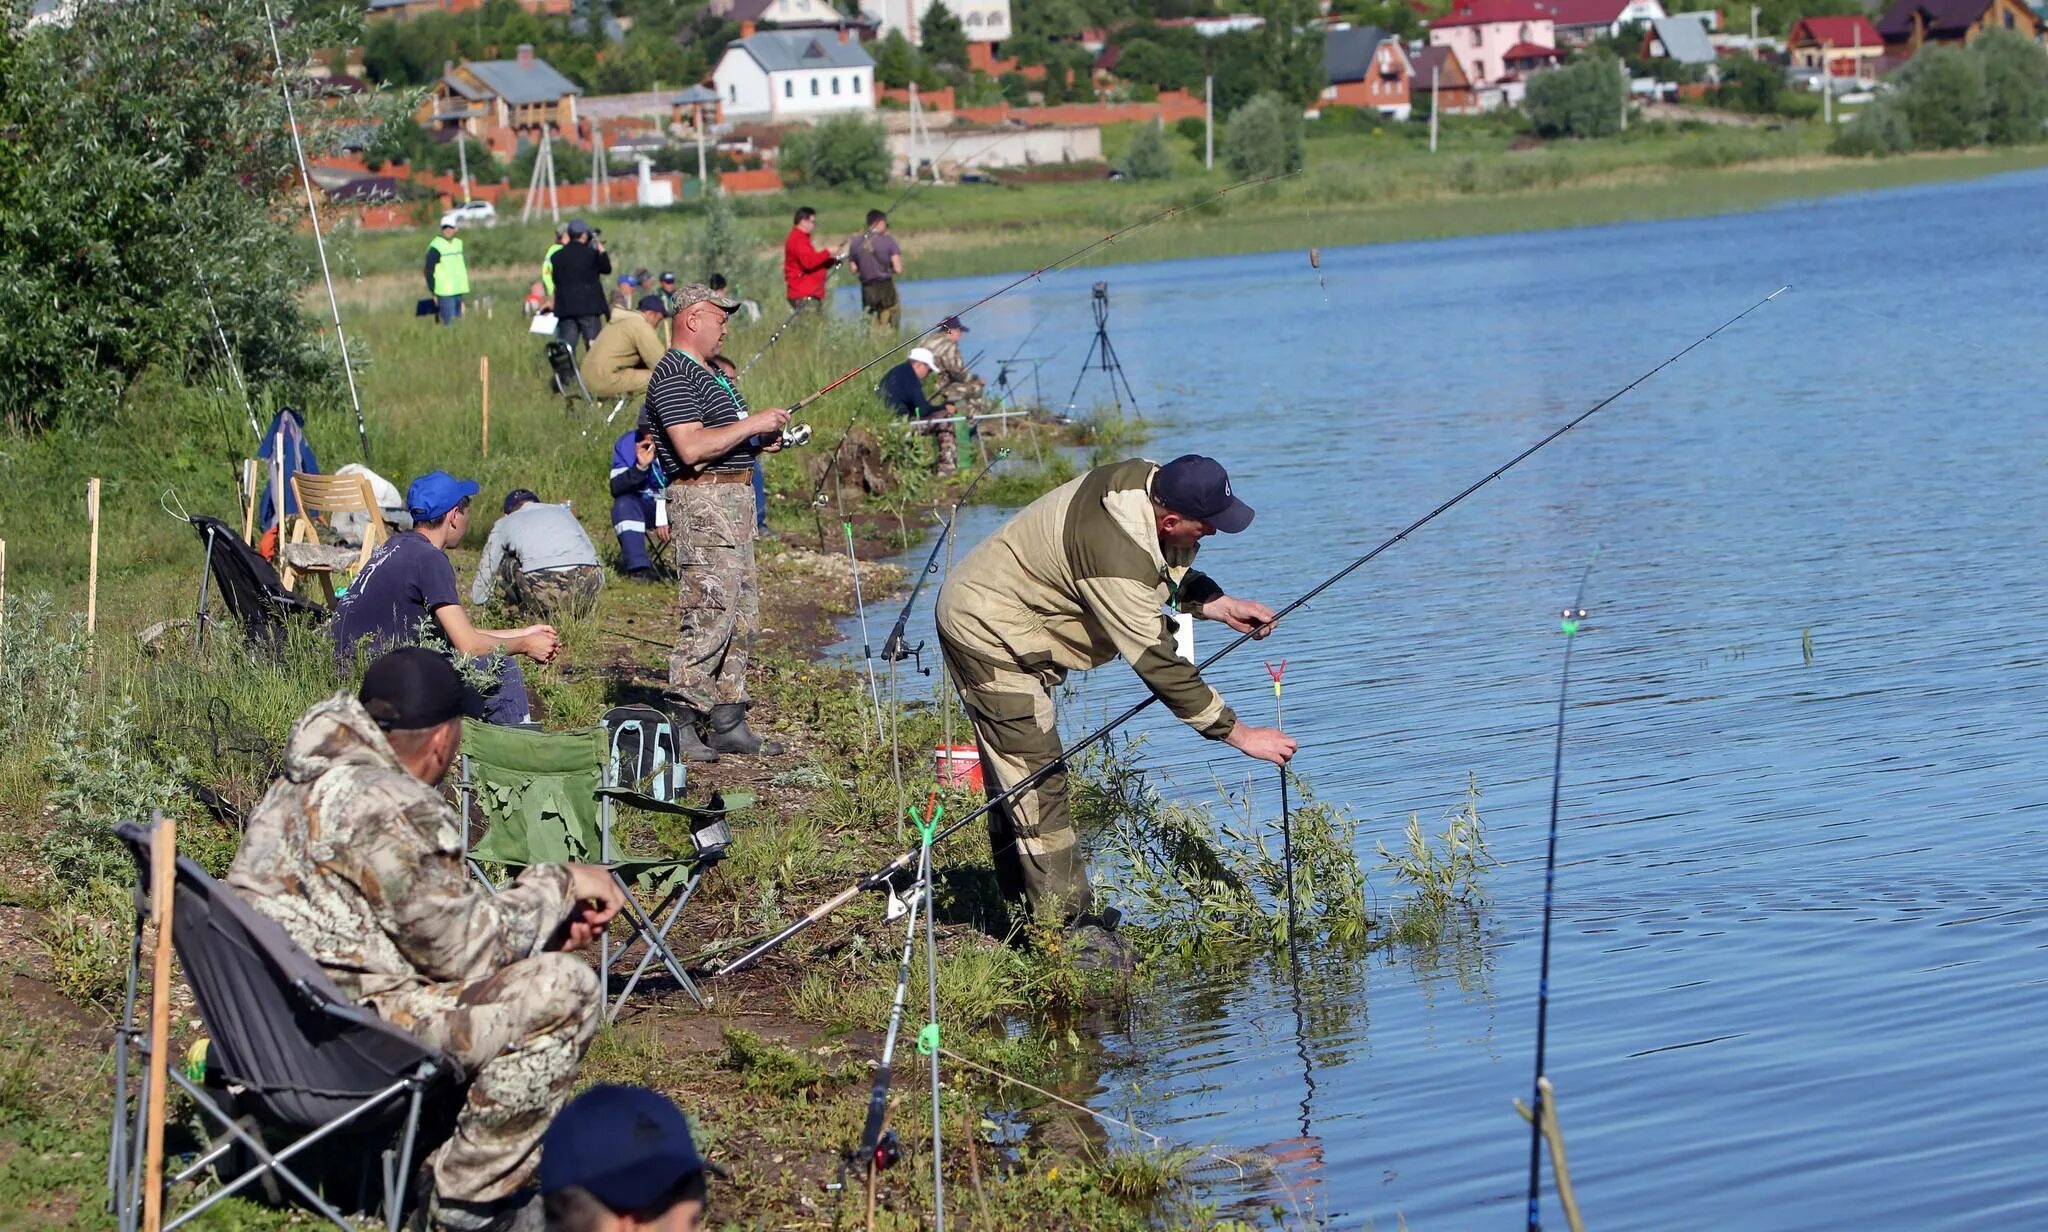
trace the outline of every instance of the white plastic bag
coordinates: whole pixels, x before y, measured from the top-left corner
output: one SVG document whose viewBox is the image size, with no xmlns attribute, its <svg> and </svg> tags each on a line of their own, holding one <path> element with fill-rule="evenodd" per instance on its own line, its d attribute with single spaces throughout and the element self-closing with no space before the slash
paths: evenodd
<svg viewBox="0 0 2048 1232">
<path fill-rule="evenodd" d="M 551 312 L 543 311 L 534 316 L 529 325 L 529 334 L 551 337 L 555 335 L 558 322 L 556 315 Z"/>
</svg>

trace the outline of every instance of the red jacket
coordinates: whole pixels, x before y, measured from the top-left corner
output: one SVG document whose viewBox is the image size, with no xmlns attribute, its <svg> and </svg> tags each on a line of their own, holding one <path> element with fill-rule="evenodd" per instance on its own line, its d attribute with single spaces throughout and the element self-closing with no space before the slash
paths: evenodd
<svg viewBox="0 0 2048 1232">
<path fill-rule="evenodd" d="M 784 245 L 784 273 L 788 298 L 793 299 L 819 299 L 825 296 L 828 273 L 835 260 L 829 251 L 816 247 L 809 234 L 793 226 Z"/>
</svg>

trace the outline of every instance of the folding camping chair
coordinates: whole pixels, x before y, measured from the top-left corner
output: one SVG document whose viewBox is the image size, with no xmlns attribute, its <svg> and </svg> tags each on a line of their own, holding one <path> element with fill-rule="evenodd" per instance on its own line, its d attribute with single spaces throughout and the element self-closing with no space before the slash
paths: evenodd
<svg viewBox="0 0 2048 1232">
<path fill-rule="evenodd" d="M 432 1147 L 420 1134 L 423 1110 L 458 1092 L 461 1071 L 455 1060 L 349 1001 L 282 929 L 185 857 L 177 860 L 173 941 L 209 1039 L 203 1087 L 185 1074 L 174 1057 L 165 1072 L 218 1127 L 205 1151 L 165 1182 L 174 1189 L 221 1165 L 225 1184 L 163 1223 L 168 1232 L 260 1180 L 285 1186 L 344 1232 L 356 1229 L 307 1175 L 361 1154 L 335 1147 L 373 1137 L 380 1150 L 381 1203 L 387 1232 L 397 1232 L 415 1160 Z M 143 1206 L 148 1027 L 136 1017 L 143 926 L 149 915 L 152 831 L 124 822 L 114 830 L 138 865 L 137 914 L 122 1019 L 115 1038 L 115 1101 L 107 1179 L 120 1232 L 135 1232 Z M 232 1180 L 224 1174 L 238 1148 L 253 1164 Z M 286 1135 L 292 1140 L 273 1152 L 270 1142 Z M 359 1191 L 349 1204 L 367 1207 Z"/>
<path fill-rule="evenodd" d="M 713 797 L 708 807 L 684 806 L 685 764 L 676 758 L 673 729 L 667 716 L 649 707 L 622 707 L 607 713 L 599 726 L 554 734 L 465 720 L 458 791 L 465 843 L 463 858 L 488 888 L 487 864 L 514 870 L 545 863 L 584 862 L 605 864 L 622 893 L 628 937 L 615 947 L 608 933 L 601 941 L 599 965 L 608 998 L 607 1021 L 612 1021 L 653 963 L 658 961 L 700 1009 L 704 999 L 672 950 L 667 938 L 705 874 L 725 856 L 731 837 L 725 814 L 752 802 L 749 796 Z M 617 807 L 622 805 L 687 820 L 692 850 L 679 856 L 624 853 L 613 835 Z M 646 947 L 638 965 L 614 995 L 613 975 L 637 938 Z M 467 843 L 472 804 L 488 828 L 473 846 Z M 656 899 L 651 909 L 641 901 L 635 887 L 647 887 Z"/>
<path fill-rule="evenodd" d="M 606 400 L 592 394 L 582 378 L 572 344 L 559 340 L 552 340 L 546 344 L 546 353 L 556 391 L 565 398 L 565 413 L 573 414 L 579 399 L 595 408 Z M 628 394 L 613 398 L 605 422 L 608 426 L 633 397 Z"/>
<path fill-rule="evenodd" d="M 358 574 L 388 537 L 382 513 L 368 479 L 361 474 L 323 475 L 302 472 L 292 475 L 290 482 L 297 508 L 288 542 L 280 542 L 279 552 L 286 562 L 282 585 L 292 591 L 300 574 L 319 577 L 330 607 L 336 602 L 332 578 L 336 568 L 348 568 L 352 576 Z M 360 547 L 350 550 L 321 544 L 315 515 L 353 513 L 366 515 Z"/>
<path fill-rule="evenodd" d="M 211 617 L 208 612 L 209 598 L 208 575 L 217 586 L 228 611 L 241 626 L 244 638 L 252 648 L 274 653 L 283 647 L 289 622 L 300 619 L 316 626 L 328 619 L 328 610 L 285 589 L 271 565 L 220 519 L 195 514 L 185 519 L 199 534 L 206 548 L 196 618 L 195 646 L 202 640 Z"/>
</svg>

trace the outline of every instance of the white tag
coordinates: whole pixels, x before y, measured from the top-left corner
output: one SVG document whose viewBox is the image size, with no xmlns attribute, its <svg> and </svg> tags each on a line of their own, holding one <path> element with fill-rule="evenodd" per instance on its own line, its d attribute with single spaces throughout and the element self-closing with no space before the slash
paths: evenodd
<svg viewBox="0 0 2048 1232">
<path fill-rule="evenodd" d="M 1190 615 L 1175 613 L 1167 617 L 1174 630 L 1175 655 L 1190 664 L 1196 663 L 1195 650 L 1195 618 Z"/>
</svg>

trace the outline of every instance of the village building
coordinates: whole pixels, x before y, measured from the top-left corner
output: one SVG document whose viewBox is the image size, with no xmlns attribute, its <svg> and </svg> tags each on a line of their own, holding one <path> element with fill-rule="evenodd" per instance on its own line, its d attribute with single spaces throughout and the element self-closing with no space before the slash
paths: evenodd
<svg viewBox="0 0 2048 1232">
<path fill-rule="evenodd" d="M 1479 104 L 1470 78 L 1455 51 L 1446 46 L 1424 46 L 1412 54 L 1412 90 L 1416 98 L 1429 97 L 1434 89 L 1436 109 L 1447 113 L 1466 113 L 1479 111 Z"/>
<path fill-rule="evenodd" d="M 1709 68 L 1717 63 L 1718 56 L 1705 26 L 1697 18 L 1685 17 L 1651 19 L 1644 31 L 1640 53 L 1643 57 L 1667 59 L 1688 67 Z"/>
<path fill-rule="evenodd" d="M 1896 0 L 1875 23 L 1889 57 L 1906 59 L 1928 44 L 1968 45 L 1987 30 L 1998 28 L 2014 31 L 2038 42 L 2043 40 L 2044 21 L 2021 0 Z"/>
<path fill-rule="evenodd" d="M 1865 16 L 1804 17 L 1794 25 L 1786 40 L 1789 64 L 1793 67 L 1842 78 L 1874 77 L 1885 52 L 1884 41 L 1876 26 Z"/>
<path fill-rule="evenodd" d="M 707 9 L 709 13 L 739 25 L 742 38 L 750 36 L 760 29 L 846 31 L 863 40 L 874 37 L 877 31 L 877 21 L 867 16 L 848 16 L 827 0 L 710 0 Z"/>
<path fill-rule="evenodd" d="M 1334 29 L 1327 32 L 1324 44 L 1324 63 L 1327 83 L 1321 94 L 1322 103 L 1378 110 L 1382 116 L 1405 121 L 1411 113 L 1412 64 L 1403 42 L 1376 26 Z"/>
<path fill-rule="evenodd" d="M 467 61 L 445 66 L 443 77 L 417 114 L 421 125 L 446 131 L 460 130 L 474 137 L 483 137 L 495 128 L 537 138 L 544 129 L 573 134 L 578 127 L 577 98 L 583 91 L 547 62 L 536 57 L 531 44 L 520 44 L 513 60 Z"/>
<path fill-rule="evenodd" d="M 900 30 L 912 44 L 922 46 L 921 20 L 924 12 L 935 2 L 943 4 L 960 21 L 967 41 L 970 64 L 966 67 L 984 68 L 1000 57 L 999 44 L 1013 36 L 1011 0 L 876 0 L 877 34 L 884 37 L 893 30 Z"/>
<path fill-rule="evenodd" d="M 1550 10 L 1529 0 L 1457 0 L 1450 13 L 1429 23 L 1428 44 L 1453 49 L 1467 70 L 1473 87 L 1484 87 L 1514 73 L 1504 62 L 1510 49 L 1533 47 L 1548 49 L 1556 46 L 1555 24 Z"/>
<path fill-rule="evenodd" d="M 1543 5 L 1554 14 L 1556 42 L 1550 45 L 1568 47 L 1585 46 L 1601 38 L 1618 36 L 1625 27 L 1666 17 L 1667 13 L 1657 0 L 1543 0 Z"/>
<path fill-rule="evenodd" d="M 875 107 L 874 60 L 846 31 L 762 31 L 729 44 L 713 72 L 713 82 L 726 118 L 744 117 L 782 122 L 819 118 L 835 114 L 871 112 Z"/>
</svg>

